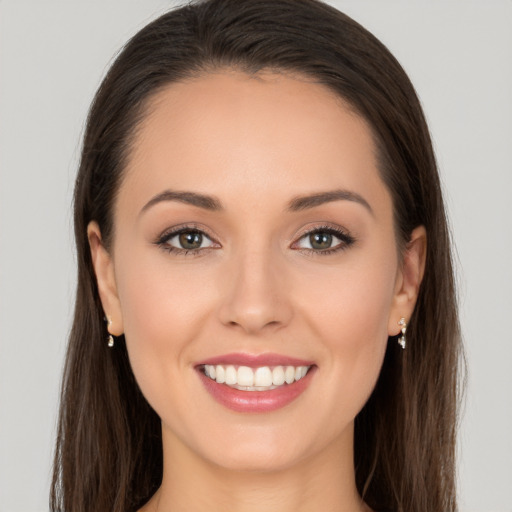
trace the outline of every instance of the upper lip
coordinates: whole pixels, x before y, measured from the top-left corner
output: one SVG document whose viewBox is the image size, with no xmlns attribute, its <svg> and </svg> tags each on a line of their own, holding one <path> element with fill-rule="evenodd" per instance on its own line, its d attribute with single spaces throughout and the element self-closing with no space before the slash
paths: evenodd
<svg viewBox="0 0 512 512">
<path fill-rule="evenodd" d="M 274 353 L 251 354 L 245 353 L 230 353 L 209 358 L 201 361 L 197 366 L 206 365 L 228 365 L 253 367 L 274 366 L 310 366 L 315 364 L 311 361 Z"/>
</svg>

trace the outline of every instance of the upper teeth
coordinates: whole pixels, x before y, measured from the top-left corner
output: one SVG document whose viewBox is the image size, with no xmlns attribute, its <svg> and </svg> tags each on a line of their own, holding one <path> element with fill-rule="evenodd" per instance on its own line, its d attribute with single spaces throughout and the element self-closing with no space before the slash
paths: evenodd
<svg viewBox="0 0 512 512">
<path fill-rule="evenodd" d="M 309 366 L 280 366 L 272 367 L 266 366 L 254 368 L 243 366 L 236 367 L 233 365 L 204 365 L 204 374 L 219 383 L 223 383 L 233 387 L 250 391 L 265 390 L 272 389 L 285 383 L 290 384 L 295 381 L 299 380 L 307 374 Z"/>
</svg>

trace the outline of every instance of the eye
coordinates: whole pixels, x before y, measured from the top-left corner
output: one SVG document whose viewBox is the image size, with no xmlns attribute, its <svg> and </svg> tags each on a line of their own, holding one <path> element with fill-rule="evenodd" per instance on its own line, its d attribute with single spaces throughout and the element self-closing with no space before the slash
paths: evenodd
<svg viewBox="0 0 512 512">
<path fill-rule="evenodd" d="M 349 246 L 355 242 L 354 238 L 340 229 L 336 229 L 331 227 L 322 227 L 310 231 L 301 237 L 295 245 L 295 248 L 322 253 L 330 253 L 347 248 Z"/>
<path fill-rule="evenodd" d="M 201 248 L 205 240 L 209 240 L 201 232 L 195 231 L 187 231 L 178 234 L 169 239 L 168 242 L 169 244 L 173 245 L 177 244 L 180 248 L 188 250 L 192 250 Z"/>
<path fill-rule="evenodd" d="M 207 249 L 219 245 L 212 241 L 210 237 L 200 230 L 192 228 L 184 228 L 166 233 L 165 233 L 158 239 L 157 244 L 169 252 L 176 252 L 186 254 L 190 252 L 198 252 L 203 249 Z"/>
</svg>

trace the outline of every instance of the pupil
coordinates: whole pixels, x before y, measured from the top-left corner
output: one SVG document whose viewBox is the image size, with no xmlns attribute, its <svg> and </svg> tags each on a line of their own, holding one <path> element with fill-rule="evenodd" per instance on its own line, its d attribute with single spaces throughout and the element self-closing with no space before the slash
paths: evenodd
<svg viewBox="0 0 512 512">
<path fill-rule="evenodd" d="M 311 247 L 315 249 L 327 249 L 331 247 L 332 241 L 332 235 L 327 233 L 315 233 L 310 235 L 310 239 Z"/>
<path fill-rule="evenodd" d="M 187 249 L 196 249 L 201 247 L 202 241 L 202 234 L 197 232 L 186 232 L 179 235 L 179 241 L 182 248 Z"/>
</svg>

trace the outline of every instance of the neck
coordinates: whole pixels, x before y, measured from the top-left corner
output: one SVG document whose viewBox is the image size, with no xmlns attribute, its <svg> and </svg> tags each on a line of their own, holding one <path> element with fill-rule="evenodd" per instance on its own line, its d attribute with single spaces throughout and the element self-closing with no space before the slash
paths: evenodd
<svg viewBox="0 0 512 512">
<path fill-rule="evenodd" d="M 163 430 L 164 470 L 162 486 L 141 512 L 221 512 L 228 510 L 232 512 L 303 512 L 315 510 L 339 512 L 370 512 L 356 491 L 353 459 L 353 430 L 344 438 L 335 440 L 320 453 L 302 460 L 294 466 L 270 471 L 247 471 L 222 468 L 198 456 Z"/>
</svg>

